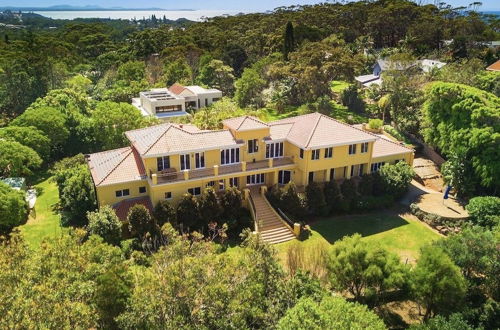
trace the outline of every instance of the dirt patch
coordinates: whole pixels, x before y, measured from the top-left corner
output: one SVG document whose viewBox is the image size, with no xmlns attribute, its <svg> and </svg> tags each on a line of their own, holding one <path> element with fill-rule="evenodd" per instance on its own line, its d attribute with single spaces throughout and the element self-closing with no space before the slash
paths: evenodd
<svg viewBox="0 0 500 330">
<path fill-rule="evenodd" d="M 418 157 L 414 159 L 413 168 L 417 176 L 419 182 L 426 187 L 432 189 L 436 191 L 442 191 L 443 185 L 444 187 L 444 182 L 438 166 L 431 160 L 427 158 L 423 157 Z"/>
</svg>

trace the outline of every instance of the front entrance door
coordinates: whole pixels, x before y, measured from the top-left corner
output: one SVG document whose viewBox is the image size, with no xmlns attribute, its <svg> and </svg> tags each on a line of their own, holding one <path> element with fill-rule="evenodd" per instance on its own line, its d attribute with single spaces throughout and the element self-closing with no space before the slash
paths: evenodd
<svg viewBox="0 0 500 330">
<path fill-rule="evenodd" d="M 284 185 L 290 182 L 291 180 L 291 171 L 282 170 L 278 172 L 278 183 Z"/>
</svg>

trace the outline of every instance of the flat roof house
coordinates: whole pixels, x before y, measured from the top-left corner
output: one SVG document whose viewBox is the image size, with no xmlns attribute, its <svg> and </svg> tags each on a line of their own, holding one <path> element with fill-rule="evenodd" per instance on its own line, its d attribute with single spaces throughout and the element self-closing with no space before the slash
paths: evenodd
<svg viewBox="0 0 500 330">
<path fill-rule="evenodd" d="M 291 181 L 300 187 L 312 182 L 324 182 L 349 178 L 376 171 L 384 164 L 402 161 L 412 164 L 414 151 L 400 144 L 318 113 L 313 113 L 266 123 L 250 115 L 228 119 L 223 122 L 223 130 L 200 130 L 195 125 L 167 123 L 126 132 L 130 145 L 126 147 L 87 155 L 87 160 L 95 187 L 99 205 L 112 205 L 120 215 L 126 215 L 129 207 L 137 203 L 150 207 L 166 199 L 176 204 L 186 192 L 198 197 L 206 187 L 212 187 L 217 191 L 232 186 L 242 189 L 248 188 L 251 194 L 263 186 L 284 185 Z M 266 205 L 262 200 L 255 205 Z"/>
<path fill-rule="evenodd" d="M 210 105 L 222 97 L 222 92 L 216 89 L 208 89 L 198 86 L 183 86 L 177 83 L 168 88 L 160 88 L 147 91 L 141 92 L 139 98 L 132 99 L 132 104 L 138 108 L 145 116 L 153 115 L 161 119 L 166 119 L 178 116 L 183 116 L 187 114 L 186 110 L 196 110 Z"/>
</svg>

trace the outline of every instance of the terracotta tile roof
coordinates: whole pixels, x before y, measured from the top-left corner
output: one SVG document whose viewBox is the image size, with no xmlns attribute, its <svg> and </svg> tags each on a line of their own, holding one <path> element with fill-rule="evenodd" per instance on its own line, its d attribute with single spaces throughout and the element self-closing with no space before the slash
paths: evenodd
<svg viewBox="0 0 500 330">
<path fill-rule="evenodd" d="M 95 186 L 120 183 L 138 180 L 145 180 L 145 171 L 144 166 L 139 154 L 134 148 L 130 147 L 122 148 L 98 153 L 90 154 L 87 160 Z"/>
<path fill-rule="evenodd" d="M 267 128 L 270 126 L 257 118 L 252 116 L 240 116 L 242 117 L 237 117 L 229 119 L 223 121 L 223 125 L 224 125 L 231 129 L 238 131 Z"/>
<path fill-rule="evenodd" d="M 233 147 L 242 143 L 234 138 L 230 131 L 226 130 L 206 131 L 199 130 L 195 131 L 191 126 L 186 127 L 174 124 L 166 123 L 150 127 L 126 132 L 126 136 L 142 156 L 151 156 L 163 154 L 173 154 L 183 152 L 190 152 L 198 150 L 206 150 Z"/>
<path fill-rule="evenodd" d="M 372 158 L 377 158 L 392 155 L 413 152 L 413 149 L 408 148 L 396 142 L 394 142 L 384 138 L 378 137 L 374 144 L 373 152 L 372 154 Z"/>
<path fill-rule="evenodd" d="M 177 83 L 175 83 L 167 89 L 171 92 L 178 95 L 184 91 L 185 89 L 185 87 Z"/>
<path fill-rule="evenodd" d="M 120 220 L 125 221 L 127 218 L 128 213 L 131 207 L 132 207 L 138 204 L 141 205 L 145 206 L 152 215 L 153 209 L 153 207 L 151 201 L 149 197 L 145 196 L 146 197 L 141 197 L 137 198 L 124 200 L 115 204 L 112 206 L 115 211 L 116 214 Z"/>
<path fill-rule="evenodd" d="M 497 61 L 486 68 L 486 70 L 493 71 L 500 71 L 500 60 Z"/>
<path fill-rule="evenodd" d="M 270 126 L 270 139 L 273 140 L 281 140 L 285 139 L 288 135 L 290 130 L 293 126 L 293 124 L 291 123 L 285 123 L 281 124 L 275 124 Z"/>
<path fill-rule="evenodd" d="M 317 113 L 308 114 L 284 119 L 268 123 L 272 127 L 279 124 L 293 124 L 286 137 L 288 141 L 304 149 L 310 149 L 319 148 L 332 145 L 342 145 L 361 142 L 374 141 L 377 137 L 362 130 L 336 120 L 330 117 Z"/>
</svg>

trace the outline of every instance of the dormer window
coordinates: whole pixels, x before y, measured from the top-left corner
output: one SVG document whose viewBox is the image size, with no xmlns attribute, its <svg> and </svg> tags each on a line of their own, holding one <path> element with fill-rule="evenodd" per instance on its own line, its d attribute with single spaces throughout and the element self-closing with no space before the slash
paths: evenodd
<svg viewBox="0 0 500 330">
<path fill-rule="evenodd" d="M 253 140 L 248 140 L 248 152 L 249 154 L 258 152 L 258 140 L 256 139 L 251 139 Z"/>
</svg>

